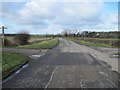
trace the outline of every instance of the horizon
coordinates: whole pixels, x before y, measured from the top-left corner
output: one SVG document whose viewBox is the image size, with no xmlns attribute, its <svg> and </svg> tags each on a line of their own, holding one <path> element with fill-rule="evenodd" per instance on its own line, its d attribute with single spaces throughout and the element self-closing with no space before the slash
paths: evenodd
<svg viewBox="0 0 120 90">
<path fill-rule="evenodd" d="M 28 34 L 33 35 L 62 35 L 62 32 L 54 34 L 50 33 L 52 34 L 47 33 L 41 34 L 35 33 L 37 34 L 32 33 L 34 34 L 29 34 L 31 33 L 27 32 Z M 106 33 L 113 32 L 113 33 L 116 32 L 120 32 L 120 31 L 97 31 L 99 32 L 95 31 L 88 31 L 89 33 L 92 32 L 101 33 L 108 32 Z M 23 32 L 19 32 L 17 33 L 5 33 L 4 35 L 8 34 L 9 35 L 22 33 Z M 85 32 L 83 31 L 79 31 L 75 34 Z M 1 36 L 1 32 L 0 34 Z M 63 31 L 64 31 L 64 30 L 63 29 Z M 69 34 L 69 33 L 68 32 L 68 34 Z M 73 34 L 74 34 L 74 33 L 73 32 Z"/>
</svg>

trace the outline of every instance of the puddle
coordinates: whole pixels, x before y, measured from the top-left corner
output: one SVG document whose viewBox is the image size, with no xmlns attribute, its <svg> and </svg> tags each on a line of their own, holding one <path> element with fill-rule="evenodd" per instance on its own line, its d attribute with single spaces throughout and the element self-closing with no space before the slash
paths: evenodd
<svg viewBox="0 0 120 90">
<path fill-rule="evenodd" d="M 30 55 L 33 57 L 41 57 L 43 55 Z"/>
<path fill-rule="evenodd" d="M 41 53 L 43 54 L 38 54 L 30 55 L 29 57 L 33 59 L 36 59 L 40 57 L 45 55 L 45 53 Z"/>
<path fill-rule="evenodd" d="M 9 77 L 2 81 L 2 83 L 4 83 L 12 78 L 12 76 L 9 76 Z"/>
<path fill-rule="evenodd" d="M 21 67 L 21 68 L 11 75 L 4 80 L 3 79 L 3 83 L 4 83 L 12 78 L 17 74 L 21 72 L 20 71 L 28 66 L 28 64 L 25 65 Z"/>
<path fill-rule="evenodd" d="M 119 55 L 111 55 L 114 57 L 119 57 Z"/>
<path fill-rule="evenodd" d="M 120 56 L 120 55 L 114 54 L 110 56 L 114 58 L 119 58 Z"/>
<path fill-rule="evenodd" d="M 28 66 L 28 64 L 25 65 L 21 68 L 14 73 L 17 74 L 20 72 L 20 71 Z"/>
</svg>

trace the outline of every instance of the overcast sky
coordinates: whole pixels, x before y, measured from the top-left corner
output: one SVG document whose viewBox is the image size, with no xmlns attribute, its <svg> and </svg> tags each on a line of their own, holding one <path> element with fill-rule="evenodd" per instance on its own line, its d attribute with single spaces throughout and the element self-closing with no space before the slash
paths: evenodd
<svg viewBox="0 0 120 90">
<path fill-rule="evenodd" d="M 117 31 L 118 29 L 118 3 L 116 2 L 39 2 L 35 0 L 32 0 L 28 2 L 5 2 L 0 3 L 0 7 L 2 4 L 2 11 L 0 11 L 0 23 L 1 27 L 3 25 L 9 28 L 8 29 L 4 31 L 7 33 L 17 33 L 20 31 L 26 30 L 27 31 L 32 34 L 44 34 L 48 33 L 53 34 L 60 33 L 62 30 L 67 29 L 77 29 L 83 31 L 83 30 L 94 31 Z M 43 0 L 45 1 L 47 0 Z"/>
</svg>

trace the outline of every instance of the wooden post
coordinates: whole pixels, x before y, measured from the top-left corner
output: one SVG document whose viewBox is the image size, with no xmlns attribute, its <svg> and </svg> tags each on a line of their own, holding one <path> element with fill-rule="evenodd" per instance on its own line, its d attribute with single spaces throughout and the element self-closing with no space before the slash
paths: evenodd
<svg viewBox="0 0 120 90">
<path fill-rule="evenodd" d="M 2 28 L 1 27 L 0 29 L 2 29 L 2 45 L 3 45 L 4 47 L 5 43 L 4 39 L 5 41 L 4 36 L 4 29 L 7 29 L 7 27 L 2 26 Z"/>
<path fill-rule="evenodd" d="M 2 37 L 3 47 L 4 45 L 4 26 L 2 26 Z"/>
</svg>

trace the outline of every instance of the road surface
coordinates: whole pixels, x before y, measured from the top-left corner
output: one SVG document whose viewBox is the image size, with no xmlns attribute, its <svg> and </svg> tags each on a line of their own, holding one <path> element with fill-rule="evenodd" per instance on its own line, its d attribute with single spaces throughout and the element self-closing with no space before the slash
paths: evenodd
<svg viewBox="0 0 120 90">
<path fill-rule="evenodd" d="M 110 65 L 109 65 L 101 60 L 100 59 L 99 57 L 94 56 L 92 52 L 89 51 L 91 50 L 90 48 L 83 45 L 80 45 L 75 43 L 71 41 L 68 41 L 60 37 L 58 46 L 57 46 L 51 50 L 50 50 L 43 56 L 39 58 L 28 63 L 28 66 L 20 71 L 19 73 L 12 76 L 3 82 L 3 88 L 46 88 L 117 88 L 118 86 L 118 74 L 116 71 L 112 71 L 110 68 Z"/>
</svg>

